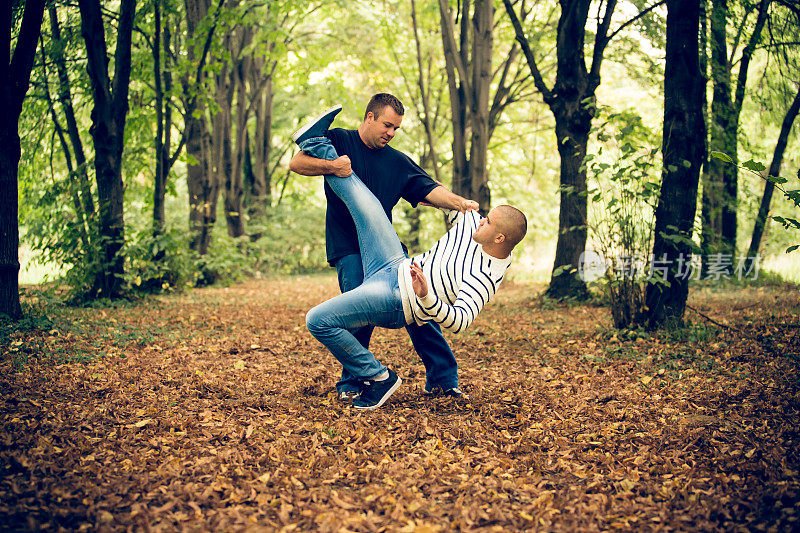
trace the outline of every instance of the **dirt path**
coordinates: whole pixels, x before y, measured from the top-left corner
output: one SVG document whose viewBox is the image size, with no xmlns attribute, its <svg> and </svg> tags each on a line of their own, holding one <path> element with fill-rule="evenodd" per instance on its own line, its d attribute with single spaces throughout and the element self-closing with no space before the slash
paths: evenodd
<svg viewBox="0 0 800 533">
<path fill-rule="evenodd" d="M 467 333 L 451 339 L 469 402 L 423 397 L 424 371 L 403 330 L 376 333 L 371 348 L 405 380 L 402 388 L 380 412 L 362 414 L 336 401 L 333 386 L 338 374 L 336 361 L 305 331 L 304 312 L 314 304 L 336 293 L 334 277 L 325 276 L 263 281 L 160 297 L 118 308 L 61 310 L 43 330 L 17 333 L 0 346 L 0 529 L 25 530 L 276 530 L 367 531 L 530 530 L 534 531 L 799 529 L 800 473 L 800 297 L 795 289 L 775 288 L 693 292 L 690 304 L 699 311 L 736 329 L 713 328 L 691 311 L 694 327 L 654 337 L 613 332 L 605 307 L 543 305 L 535 296 L 542 287 L 508 283 Z"/>
</svg>

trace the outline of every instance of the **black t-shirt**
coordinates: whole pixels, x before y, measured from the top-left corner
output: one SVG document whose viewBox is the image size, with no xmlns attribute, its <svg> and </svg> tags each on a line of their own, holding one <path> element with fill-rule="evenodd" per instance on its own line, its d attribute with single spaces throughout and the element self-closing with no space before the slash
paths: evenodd
<svg viewBox="0 0 800 533">
<path fill-rule="evenodd" d="M 350 159 L 353 171 L 377 198 L 383 207 L 390 222 L 392 218 L 391 210 L 401 197 L 405 199 L 414 207 L 439 185 L 405 154 L 389 146 L 378 149 L 371 149 L 364 144 L 357 131 L 336 128 L 328 131 L 326 135 L 331 141 L 339 156 L 347 155 Z M 326 249 L 328 262 L 332 264 L 340 258 L 346 255 L 359 253 L 357 234 L 353 220 L 345 204 L 326 183 L 324 188 L 327 201 L 326 224 Z"/>
</svg>

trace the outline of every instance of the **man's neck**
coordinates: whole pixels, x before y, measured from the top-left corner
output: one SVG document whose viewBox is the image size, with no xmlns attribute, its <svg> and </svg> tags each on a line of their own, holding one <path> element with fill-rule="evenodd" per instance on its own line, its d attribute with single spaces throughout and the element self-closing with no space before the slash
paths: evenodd
<svg viewBox="0 0 800 533">
<path fill-rule="evenodd" d="M 500 259 L 507 259 L 510 255 L 510 251 L 506 250 L 506 248 L 502 246 L 493 244 L 489 244 L 487 245 L 481 245 L 484 252 L 489 255 L 495 258 Z"/>
<path fill-rule="evenodd" d="M 362 131 L 362 126 L 359 126 L 359 128 L 357 130 L 359 137 L 361 141 L 367 148 L 372 149 L 369 145 L 365 140 Z"/>
</svg>

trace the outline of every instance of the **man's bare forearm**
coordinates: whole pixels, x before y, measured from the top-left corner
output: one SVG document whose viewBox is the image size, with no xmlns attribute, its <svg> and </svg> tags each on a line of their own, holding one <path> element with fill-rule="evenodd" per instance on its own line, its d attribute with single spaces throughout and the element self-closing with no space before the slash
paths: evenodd
<svg viewBox="0 0 800 533">
<path fill-rule="evenodd" d="M 293 156 L 290 162 L 290 170 L 298 174 L 308 176 L 335 175 L 341 177 L 349 176 L 352 170 L 348 156 L 342 156 L 334 160 L 319 159 L 310 156 L 301 150 Z"/>
<path fill-rule="evenodd" d="M 463 212 L 470 209 L 477 209 L 477 203 L 471 200 L 466 199 L 454 193 L 441 185 L 434 189 L 425 197 L 425 202 L 433 206 L 447 209 L 456 210 Z"/>
</svg>

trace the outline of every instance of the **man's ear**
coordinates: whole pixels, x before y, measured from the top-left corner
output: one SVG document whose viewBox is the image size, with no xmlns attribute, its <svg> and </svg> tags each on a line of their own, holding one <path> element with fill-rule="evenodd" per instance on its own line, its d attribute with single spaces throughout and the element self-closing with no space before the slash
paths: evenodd
<svg viewBox="0 0 800 533">
<path fill-rule="evenodd" d="M 495 238 L 495 243 L 499 244 L 505 241 L 506 240 L 506 236 L 504 234 L 500 233 L 498 233 Z"/>
</svg>

